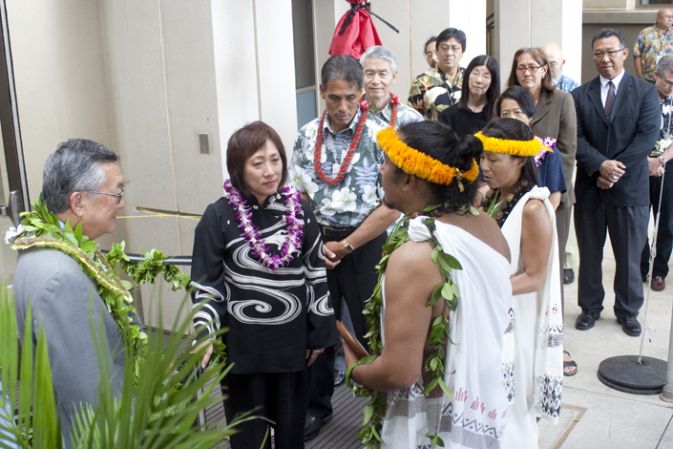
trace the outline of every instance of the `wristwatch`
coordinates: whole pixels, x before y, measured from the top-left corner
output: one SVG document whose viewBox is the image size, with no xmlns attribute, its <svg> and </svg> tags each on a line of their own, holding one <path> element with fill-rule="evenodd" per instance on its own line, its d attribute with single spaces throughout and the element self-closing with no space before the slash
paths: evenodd
<svg viewBox="0 0 673 449">
<path fill-rule="evenodd" d="M 340 243 L 349 253 L 353 251 L 354 249 L 354 247 L 346 240 L 342 240 Z"/>
</svg>

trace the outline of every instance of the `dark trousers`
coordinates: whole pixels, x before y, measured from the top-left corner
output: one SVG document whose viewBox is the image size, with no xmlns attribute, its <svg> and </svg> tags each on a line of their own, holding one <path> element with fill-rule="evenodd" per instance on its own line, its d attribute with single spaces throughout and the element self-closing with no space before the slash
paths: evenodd
<svg viewBox="0 0 673 449">
<path fill-rule="evenodd" d="M 643 290 L 640 269 L 640 255 L 646 239 L 648 206 L 628 207 L 616 207 L 602 204 L 593 210 L 585 210 L 575 207 L 575 226 L 580 258 L 578 280 L 578 303 L 584 312 L 600 312 L 603 308 L 602 304 L 605 293 L 602 284 L 602 266 L 603 250 L 607 230 L 609 234 L 616 263 L 616 268 L 614 284 L 615 298 L 614 312 L 617 317 L 636 316 L 643 302 Z"/>
<path fill-rule="evenodd" d="M 662 194 L 657 237 L 656 242 L 656 254 L 654 259 L 652 275 L 665 278 L 669 271 L 668 263 L 673 247 L 673 164 L 667 164 L 663 182 L 664 189 Z M 660 177 L 650 177 L 650 204 L 653 215 L 656 217 L 662 178 Z M 645 277 L 649 272 L 649 268 L 650 248 L 647 240 L 642 252 L 641 263 L 641 274 Z"/>
<path fill-rule="evenodd" d="M 374 268 L 381 258 L 382 247 L 388 235 L 384 233 L 344 257 L 335 269 L 327 270 L 327 277 L 331 300 L 337 319 L 342 318 L 341 297 L 345 301 L 352 321 L 356 337 L 367 347 L 366 341 L 364 337 L 368 330 L 363 311 L 364 303 L 372 294 L 378 277 Z M 320 355 L 309 371 L 310 395 L 308 413 L 314 416 L 324 417 L 332 413 L 331 397 L 334 390 L 334 363 L 335 353 L 334 348 L 330 348 Z M 344 239 L 347 235 L 340 236 L 324 233 L 323 238 L 325 242 Z"/>
<path fill-rule="evenodd" d="M 303 429 L 305 420 L 307 399 L 307 371 L 303 370 L 299 372 L 282 373 L 228 374 L 222 382 L 226 420 L 229 424 L 239 414 L 255 409 L 252 415 L 264 417 L 273 422 L 257 419 L 240 424 L 235 428 L 239 431 L 231 437 L 231 449 L 271 449 L 270 425 L 274 427 L 274 449 L 304 449 Z M 261 445 L 266 434 L 266 445 Z"/>
</svg>

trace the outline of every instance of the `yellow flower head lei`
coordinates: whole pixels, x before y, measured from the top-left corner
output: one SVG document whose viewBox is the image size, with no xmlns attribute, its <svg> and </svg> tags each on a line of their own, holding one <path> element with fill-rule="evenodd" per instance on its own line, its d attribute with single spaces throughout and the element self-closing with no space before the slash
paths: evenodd
<svg viewBox="0 0 673 449">
<path fill-rule="evenodd" d="M 553 151 L 549 147 L 543 144 L 540 140 L 535 137 L 529 140 L 522 140 L 506 139 L 486 136 L 481 131 L 474 134 L 474 136 L 482 142 L 485 151 L 516 156 L 522 156 L 527 157 L 536 155 L 543 149 L 550 152 Z"/>
<path fill-rule="evenodd" d="M 393 128 L 387 128 L 377 133 L 376 137 L 378 145 L 382 148 L 391 162 L 405 172 L 416 176 L 421 179 L 440 185 L 450 185 L 455 177 L 460 181 L 464 179 L 471 182 L 475 181 L 479 173 L 479 167 L 477 161 L 473 159 L 471 167 L 468 171 L 463 172 L 459 169 L 448 165 L 428 155 L 409 146 L 401 140 Z"/>
</svg>

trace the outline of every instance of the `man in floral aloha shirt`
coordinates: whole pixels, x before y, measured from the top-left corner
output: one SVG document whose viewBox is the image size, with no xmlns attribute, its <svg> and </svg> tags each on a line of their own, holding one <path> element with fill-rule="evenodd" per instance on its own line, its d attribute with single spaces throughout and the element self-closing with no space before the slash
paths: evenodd
<svg viewBox="0 0 673 449">
<path fill-rule="evenodd" d="M 463 31 L 455 28 L 446 28 L 437 37 L 436 45 L 438 62 L 436 70 L 428 71 L 418 76 L 412 83 L 409 94 L 408 104 L 415 109 L 428 120 L 436 120 L 440 112 L 459 101 L 462 87 L 464 68 L 459 65 L 466 47 L 466 36 Z"/>
<path fill-rule="evenodd" d="M 655 25 L 644 28 L 637 37 L 633 48 L 634 64 L 636 73 L 644 79 L 652 83 L 655 83 L 654 74 L 657 63 L 661 57 L 667 54 L 673 54 L 673 32 L 670 30 L 673 25 L 673 9 L 666 8 L 658 11 Z"/>
<path fill-rule="evenodd" d="M 325 104 L 325 113 L 301 128 L 296 140 L 289 168 L 290 180 L 310 203 L 323 235 L 330 296 L 337 318 L 342 319 L 341 298 L 346 302 L 356 336 L 365 345 L 366 323 L 362 311 L 365 300 L 371 296 L 377 280 L 375 266 L 379 260 L 386 237 L 386 229 L 400 214 L 380 204 L 383 197 L 379 169 L 383 162 L 383 153 L 375 144 L 375 134 L 383 128 L 382 121 L 369 117 L 366 103 L 360 103 L 363 84 L 363 72 L 359 62 L 350 56 L 331 56 L 322 68 L 320 92 Z M 332 416 L 331 398 L 334 388 L 334 349 L 329 347 L 311 367 L 311 387 L 309 407 L 305 430 L 305 439 L 311 439 L 319 433 L 320 429 Z"/>
</svg>

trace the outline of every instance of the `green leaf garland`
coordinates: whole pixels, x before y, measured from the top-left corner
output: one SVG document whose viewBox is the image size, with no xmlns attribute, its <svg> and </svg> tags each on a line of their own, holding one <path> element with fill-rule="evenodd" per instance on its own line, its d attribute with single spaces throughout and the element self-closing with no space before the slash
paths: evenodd
<svg viewBox="0 0 673 449">
<path fill-rule="evenodd" d="M 383 247 L 382 257 L 376 268 L 379 275 L 377 284 L 372 295 L 365 304 L 364 311 L 369 331 L 364 337 L 368 340 L 370 355 L 359 360 L 350 366 L 346 374 L 346 382 L 356 395 L 370 398 L 363 411 L 363 426 L 359 433 L 364 449 L 379 449 L 382 442 L 381 431 L 386 408 L 386 396 L 384 392 L 374 390 L 355 384 L 351 378 L 353 370 L 358 366 L 369 364 L 381 354 L 383 347 L 380 332 L 381 328 L 382 292 L 383 277 L 391 254 L 398 248 L 409 240 L 408 227 L 411 215 L 407 214 L 397 223 Z M 437 388 L 450 399 L 453 394 L 444 381 L 445 370 L 446 342 L 449 337 L 449 320 L 447 315 L 441 314 L 433 318 L 427 341 L 431 350 L 422 368 L 429 374 L 429 379 L 425 385 L 423 393 L 428 398 Z M 432 260 L 437 266 L 443 280 L 435 289 L 426 302 L 427 307 L 432 307 L 441 300 L 449 310 L 456 310 L 459 298 L 459 291 L 451 276 L 451 271 L 463 269 L 456 258 L 443 251 L 434 234 L 436 228 L 435 217 L 427 216 L 423 222 L 428 229 L 430 236 L 427 241 L 433 249 Z M 432 447 L 444 446 L 442 439 L 436 434 L 427 434 Z M 431 215 L 441 210 L 439 206 L 428 206 L 423 211 L 424 215 Z M 470 214 L 475 212 L 469 208 Z"/>
<path fill-rule="evenodd" d="M 185 289 L 189 286 L 189 276 L 183 273 L 175 266 L 165 265 L 166 258 L 161 251 L 153 249 L 145 253 L 143 261 L 139 263 L 133 263 L 125 252 L 125 242 L 113 244 L 109 253 L 105 257 L 99 250 L 97 242 L 88 238 L 83 232 L 81 222 L 73 228 L 69 221 L 62 225 L 56 216 L 50 212 L 42 200 L 39 199 L 32 204 L 32 211 L 21 213 L 22 221 L 17 233 L 10 238 L 13 250 L 22 251 L 35 248 L 47 248 L 59 250 L 76 260 L 89 278 L 96 283 L 98 293 L 117 324 L 136 368 L 136 382 L 139 375 L 139 359 L 144 356 L 148 338 L 137 318 L 138 315 L 129 290 L 143 283 L 154 283 L 159 275 L 171 284 L 172 290 Z M 117 271 L 125 273 L 132 279 L 133 283 L 120 279 Z"/>
</svg>

